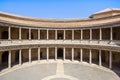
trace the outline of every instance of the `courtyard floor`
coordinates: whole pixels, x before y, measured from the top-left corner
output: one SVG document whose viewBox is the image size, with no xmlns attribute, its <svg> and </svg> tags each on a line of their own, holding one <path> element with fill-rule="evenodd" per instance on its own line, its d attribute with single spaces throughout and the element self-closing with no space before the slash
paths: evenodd
<svg viewBox="0 0 120 80">
<path fill-rule="evenodd" d="M 6 72 L 5 70 L 5 72 L 3 71 L 0 75 L 0 80 L 120 80 L 120 79 L 117 74 L 110 70 L 106 68 L 100 67 L 97 66 L 92 64 L 93 65 L 86 64 L 88 63 L 83 63 L 68 61 L 57 60 L 57 62 L 55 61 L 51 61 L 47 62 L 46 60 L 46 62 L 44 61 L 37 64 L 35 63 L 28 63 L 24 64 L 21 66 L 14 68 L 11 69 Z"/>
</svg>

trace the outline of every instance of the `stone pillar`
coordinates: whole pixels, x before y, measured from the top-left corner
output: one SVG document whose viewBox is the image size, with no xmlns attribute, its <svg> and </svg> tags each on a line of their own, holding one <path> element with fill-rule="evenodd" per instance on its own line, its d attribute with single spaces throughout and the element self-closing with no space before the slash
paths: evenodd
<svg viewBox="0 0 120 80">
<path fill-rule="evenodd" d="M 74 61 L 74 48 L 72 48 L 72 61 Z"/>
<path fill-rule="evenodd" d="M 72 40 L 74 40 L 74 30 L 72 30 Z"/>
<path fill-rule="evenodd" d="M 29 28 L 29 41 L 31 38 L 31 28 Z"/>
<path fill-rule="evenodd" d="M 90 40 L 92 40 L 92 29 L 90 29 Z"/>
<path fill-rule="evenodd" d="M 49 38 L 49 31 L 47 29 L 47 41 Z"/>
<path fill-rule="evenodd" d="M 113 38 L 113 28 L 111 26 L 110 31 L 110 39 L 112 42 Z"/>
<path fill-rule="evenodd" d="M 83 29 L 81 29 L 81 40 L 83 40 Z"/>
<path fill-rule="evenodd" d="M 64 46 L 63 51 L 63 59 L 64 61 L 66 56 L 65 55 L 66 51 Z"/>
<path fill-rule="evenodd" d="M 64 29 L 64 41 L 66 38 L 66 33 Z"/>
<path fill-rule="evenodd" d="M 8 58 L 8 68 L 11 68 L 12 67 L 11 62 L 11 51 L 9 51 Z"/>
<path fill-rule="evenodd" d="M 102 29 L 100 27 L 100 40 L 102 40 Z"/>
<path fill-rule="evenodd" d="M 109 68 L 112 69 L 112 51 L 110 51 L 109 54 Z"/>
<path fill-rule="evenodd" d="M 49 47 L 47 47 L 47 61 L 49 61 Z"/>
<path fill-rule="evenodd" d="M 22 57 L 21 48 L 19 51 L 19 65 L 23 64 L 22 63 Z"/>
<path fill-rule="evenodd" d="M 31 48 L 29 48 L 29 63 L 31 63 Z"/>
<path fill-rule="evenodd" d="M 8 39 L 11 40 L 11 27 L 9 25 L 8 32 L 8 36 L 9 34 Z"/>
<path fill-rule="evenodd" d="M 57 40 L 57 30 L 55 30 L 55 40 Z"/>
<path fill-rule="evenodd" d="M 83 49 L 81 47 L 80 52 L 80 62 L 83 62 Z"/>
<path fill-rule="evenodd" d="M 92 61 L 92 50 L 90 48 L 89 58 L 89 62 L 91 65 Z"/>
<path fill-rule="evenodd" d="M 21 26 L 19 29 L 19 40 L 21 40 Z"/>
<path fill-rule="evenodd" d="M 55 47 L 55 60 L 57 60 L 57 47 Z"/>
<path fill-rule="evenodd" d="M 38 29 L 38 40 L 40 40 L 40 29 Z"/>
<path fill-rule="evenodd" d="M 40 60 L 40 47 L 38 47 L 38 63 Z"/>
<path fill-rule="evenodd" d="M 103 65 L 102 64 L 102 60 L 101 58 L 102 54 L 101 56 L 101 50 L 99 50 L 99 66 Z"/>
</svg>

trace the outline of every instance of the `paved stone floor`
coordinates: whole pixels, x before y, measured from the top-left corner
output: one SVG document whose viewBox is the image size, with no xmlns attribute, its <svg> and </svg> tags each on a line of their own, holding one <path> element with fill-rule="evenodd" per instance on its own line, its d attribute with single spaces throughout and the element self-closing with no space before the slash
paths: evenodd
<svg viewBox="0 0 120 80">
<path fill-rule="evenodd" d="M 31 66 L 24 67 L 17 69 L 11 71 L 1 75 L 0 73 L 0 80 L 120 80 L 120 79 L 115 73 L 110 70 L 109 69 L 96 67 L 96 66 L 83 63 L 76 62 L 72 63 L 74 62 L 65 62 L 58 60 L 56 64 L 56 62 L 51 62 L 47 63 L 47 62 L 40 64 L 35 64 Z M 32 65 L 30 64 L 29 64 L 27 65 Z"/>
</svg>

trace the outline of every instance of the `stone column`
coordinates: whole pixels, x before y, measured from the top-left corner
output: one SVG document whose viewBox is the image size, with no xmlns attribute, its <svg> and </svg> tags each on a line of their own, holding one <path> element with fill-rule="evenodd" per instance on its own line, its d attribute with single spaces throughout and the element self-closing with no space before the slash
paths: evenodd
<svg viewBox="0 0 120 80">
<path fill-rule="evenodd" d="M 112 51 L 110 51 L 109 54 L 109 68 L 112 69 Z"/>
<path fill-rule="evenodd" d="M 89 58 L 89 62 L 91 65 L 92 61 L 92 50 L 90 48 Z"/>
<path fill-rule="evenodd" d="M 31 28 L 29 28 L 29 41 L 31 38 Z"/>
<path fill-rule="evenodd" d="M 64 41 L 66 38 L 66 33 L 64 29 Z"/>
<path fill-rule="evenodd" d="M 81 40 L 83 40 L 83 29 L 81 29 Z"/>
<path fill-rule="evenodd" d="M 19 40 L 21 40 L 21 26 L 19 29 Z"/>
<path fill-rule="evenodd" d="M 92 29 L 90 29 L 90 40 L 92 40 Z"/>
<path fill-rule="evenodd" d="M 64 46 L 63 51 L 63 59 L 64 61 L 66 56 L 65 55 L 66 51 Z"/>
<path fill-rule="evenodd" d="M 38 29 L 38 40 L 40 40 L 40 29 Z"/>
<path fill-rule="evenodd" d="M 83 62 L 83 49 L 81 47 L 80 52 L 80 62 Z"/>
<path fill-rule="evenodd" d="M 72 40 L 74 40 L 74 30 L 72 30 Z"/>
<path fill-rule="evenodd" d="M 49 61 L 49 47 L 47 47 L 47 61 Z"/>
<path fill-rule="evenodd" d="M 29 48 L 29 63 L 31 63 L 31 48 Z"/>
<path fill-rule="evenodd" d="M 101 56 L 101 50 L 99 50 L 99 66 L 103 65 L 102 64 L 102 60 L 101 58 L 102 54 Z"/>
<path fill-rule="evenodd" d="M 55 40 L 57 40 L 57 30 L 55 30 Z"/>
<path fill-rule="evenodd" d="M 102 40 L 102 29 L 100 27 L 100 40 Z"/>
<path fill-rule="evenodd" d="M 21 48 L 19 51 L 19 65 L 23 64 L 22 63 L 22 57 Z"/>
<path fill-rule="evenodd" d="M 112 42 L 113 38 L 113 28 L 111 26 L 110 31 L 110 39 Z"/>
<path fill-rule="evenodd" d="M 57 47 L 55 47 L 55 60 L 57 60 Z"/>
<path fill-rule="evenodd" d="M 72 48 L 72 61 L 74 61 L 74 48 Z"/>
<path fill-rule="evenodd" d="M 9 25 L 8 31 L 8 35 L 9 35 L 8 39 L 11 40 L 11 27 Z"/>
<path fill-rule="evenodd" d="M 12 67 L 11 62 L 11 51 L 9 51 L 8 58 L 8 68 L 11 68 Z"/>
<path fill-rule="evenodd" d="M 49 31 L 47 29 L 47 41 L 49 38 Z"/>
<path fill-rule="evenodd" d="M 38 47 L 38 63 L 40 60 L 40 47 Z"/>
</svg>

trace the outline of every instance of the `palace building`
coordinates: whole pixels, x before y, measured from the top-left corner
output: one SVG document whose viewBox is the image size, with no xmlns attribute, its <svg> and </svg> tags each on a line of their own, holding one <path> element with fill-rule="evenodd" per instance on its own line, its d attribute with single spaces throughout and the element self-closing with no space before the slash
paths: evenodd
<svg viewBox="0 0 120 80">
<path fill-rule="evenodd" d="M 112 69 L 116 69 L 114 68 L 120 69 L 120 9 L 118 8 L 109 8 L 95 13 L 91 15 L 87 18 L 57 19 L 36 18 L 21 16 L 4 12 L 0 12 L 0 67 L 1 71 L 7 68 L 11 68 L 15 65 L 19 65 L 19 66 L 25 63 L 26 62 L 31 63 L 32 61 L 36 61 L 40 62 L 42 60 L 47 60 L 45 61 L 53 60 L 57 61 L 56 60 L 60 59 L 64 61 L 65 60 L 70 60 L 74 62 L 74 61 L 85 62 L 90 64 L 94 64 Z"/>
</svg>

